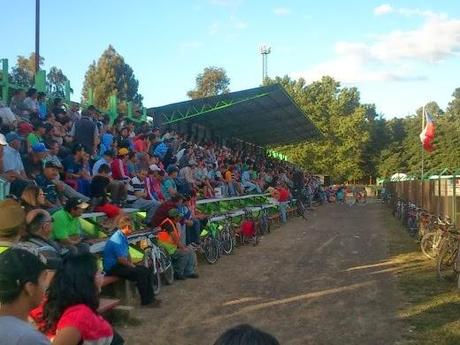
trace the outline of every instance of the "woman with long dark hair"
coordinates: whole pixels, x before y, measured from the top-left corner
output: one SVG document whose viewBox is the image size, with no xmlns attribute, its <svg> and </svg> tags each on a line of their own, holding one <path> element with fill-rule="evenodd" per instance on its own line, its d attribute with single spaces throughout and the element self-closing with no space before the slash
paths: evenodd
<svg viewBox="0 0 460 345">
<path fill-rule="evenodd" d="M 52 339 L 54 345 L 79 345 L 92 344 L 105 345 L 124 344 L 123 339 L 113 331 L 111 325 L 98 314 L 97 309 L 99 305 L 99 295 L 103 279 L 103 275 L 98 268 L 96 258 L 91 254 L 87 253 L 70 257 L 65 260 L 61 269 L 57 271 L 48 289 L 47 298 L 43 310 L 42 320 L 40 329 Z"/>
</svg>

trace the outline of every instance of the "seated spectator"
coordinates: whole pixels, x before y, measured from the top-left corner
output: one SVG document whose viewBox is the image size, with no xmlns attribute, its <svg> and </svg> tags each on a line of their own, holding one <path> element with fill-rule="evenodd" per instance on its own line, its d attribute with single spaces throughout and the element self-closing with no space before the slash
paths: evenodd
<svg viewBox="0 0 460 345">
<path fill-rule="evenodd" d="M 50 343 L 46 337 L 32 327 L 28 321 L 28 315 L 31 310 L 35 308 L 41 303 L 45 293 L 46 279 L 46 271 L 47 267 L 40 261 L 38 257 L 26 250 L 17 248 L 11 248 L 0 254 L 0 344 L 8 345 L 12 344 L 35 345 L 45 345 Z"/>
<path fill-rule="evenodd" d="M 10 130 L 11 130 L 15 128 L 18 122 L 18 120 L 16 116 L 12 110 L 4 104 L 5 103 L 0 102 L 0 118 L 2 122 L 2 126 L 8 127 L 6 128 Z"/>
<path fill-rule="evenodd" d="M 167 177 L 163 179 L 161 187 L 162 193 L 164 195 L 165 199 L 166 200 L 170 199 L 173 196 L 178 193 L 177 188 L 175 181 L 179 171 L 177 167 L 175 166 L 169 166 L 166 171 L 167 173 Z"/>
<path fill-rule="evenodd" d="M 56 268 L 60 267 L 62 264 L 62 257 L 68 253 L 67 249 L 63 248 L 56 242 L 51 239 L 51 235 L 53 226 L 53 220 L 48 212 L 42 209 L 35 209 L 27 213 L 26 218 L 26 234 L 21 238 L 20 247 L 26 249 L 39 253 L 45 257 L 49 265 Z"/>
<path fill-rule="evenodd" d="M 75 144 L 72 149 L 72 154 L 67 156 L 63 161 L 63 165 L 65 174 L 65 182 L 71 186 L 76 190 L 78 190 L 78 180 L 83 176 L 82 167 L 82 158 L 85 153 L 85 149 L 83 145 L 79 144 Z"/>
<path fill-rule="evenodd" d="M 110 238 L 105 245 L 103 259 L 103 264 L 105 272 L 109 275 L 121 277 L 136 282 L 141 300 L 141 305 L 156 307 L 160 305 L 160 301 L 155 298 L 153 290 L 152 274 L 147 267 L 140 265 L 134 265 L 129 254 L 129 246 L 127 237 L 133 232 L 133 225 L 129 217 L 125 216 L 118 221 L 118 229 Z"/>
<path fill-rule="evenodd" d="M 33 146 L 37 144 L 42 143 L 44 142 L 44 138 L 46 131 L 46 126 L 44 122 L 37 120 L 33 122 L 33 127 L 34 131 L 28 134 L 27 139 L 27 144 L 29 153 L 31 151 Z"/>
<path fill-rule="evenodd" d="M 23 163 L 24 167 L 26 173 L 29 178 L 34 179 L 42 173 L 43 167 L 43 161 L 46 156 L 48 150 L 47 150 L 46 146 L 42 143 L 38 143 L 31 146 L 31 150 L 27 156 L 23 159 Z"/>
<path fill-rule="evenodd" d="M 131 179 L 130 178 L 127 165 L 128 157 L 129 152 L 128 149 L 123 147 L 118 150 L 118 156 L 111 162 L 111 166 L 112 176 L 115 180 L 119 180 L 124 181 Z"/>
<path fill-rule="evenodd" d="M 52 139 L 48 141 L 47 142 L 48 151 L 47 151 L 44 159 L 44 163 L 51 161 L 53 162 L 55 166 L 59 167 L 60 170 L 63 169 L 62 163 L 59 157 L 58 156 L 60 150 L 60 146 L 58 142 Z"/>
<path fill-rule="evenodd" d="M 126 195 L 127 193 L 126 188 L 126 184 L 122 181 L 120 181 L 113 179 L 111 168 L 111 162 L 112 164 L 114 154 L 112 150 L 107 150 L 99 160 L 97 160 L 92 169 L 93 176 L 97 175 L 100 167 L 105 164 L 109 166 L 109 172 L 108 177 L 110 177 L 110 183 L 108 187 L 107 191 L 110 192 L 112 202 L 115 204 L 122 204 L 126 199 Z"/>
<path fill-rule="evenodd" d="M 255 191 L 258 193 L 262 193 L 260 187 L 256 184 L 252 182 L 252 171 L 253 173 L 252 167 L 250 167 L 242 173 L 241 177 L 241 181 L 242 185 L 245 189 L 245 192 L 249 193 Z"/>
<path fill-rule="evenodd" d="M 258 329 L 246 324 L 242 324 L 231 328 L 225 331 L 216 341 L 213 345 L 280 345 L 277 339 L 270 334 L 262 331 Z"/>
<path fill-rule="evenodd" d="M 59 174 L 58 167 L 51 161 L 49 161 L 44 164 L 43 172 L 36 177 L 35 180 L 38 186 L 42 189 L 45 194 L 46 200 L 46 205 L 48 209 L 56 209 L 62 206 L 58 190 L 62 191 L 63 190 L 61 186 L 56 179 Z"/>
<path fill-rule="evenodd" d="M 165 199 L 161 191 L 161 184 L 164 177 L 164 172 L 156 164 L 152 164 L 149 168 L 148 175 L 145 181 L 146 189 L 149 200 L 156 200 L 162 203 Z"/>
<path fill-rule="evenodd" d="M 164 248 L 171 257 L 174 269 L 174 276 L 176 280 L 183 280 L 187 278 L 198 278 L 199 276 L 196 272 L 196 255 L 194 251 L 183 244 L 180 236 L 180 232 L 176 224 L 181 220 L 182 216 L 176 208 L 168 210 L 168 217 L 159 224 L 161 230 L 158 234 L 158 242 L 160 246 Z"/>
<path fill-rule="evenodd" d="M 152 227 L 157 227 L 168 217 L 168 213 L 170 209 L 176 209 L 182 205 L 184 201 L 184 197 L 180 194 L 176 194 L 169 200 L 167 200 L 159 205 L 158 209 L 157 209 L 151 222 Z"/>
<path fill-rule="evenodd" d="M 74 345 L 85 344 L 118 345 L 124 344 L 123 339 L 113 330 L 111 326 L 97 311 L 99 304 L 99 295 L 103 281 L 103 273 L 98 269 L 97 260 L 93 255 L 87 253 L 71 257 L 65 260 L 62 268 L 57 271 L 48 289 L 46 300 L 42 309 L 35 311 L 33 315 L 43 332 L 53 341 L 53 345 Z"/>
<path fill-rule="evenodd" d="M 52 238 L 58 242 L 58 243 L 67 248 L 73 253 L 82 252 L 86 252 L 89 250 L 89 246 L 82 241 L 81 232 L 80 218 L 83 213 L 89 206 L 89 204 L 77 198 L 70 198 L 62 209 L 54 213 L 52 216 L 54 224 L 52 234 Z"/>
<path fill-rule="evenodd" d="M 20 237 L 23 235 L 25 227 L 25 213 L 23 209 L 15 200 L 11 199 L 7 199 L 0 202 L 0 253 L 4 252 L 8 248 L 16 244 Z"/>
<path fill-rule="evenodd" d="M 9 173 L 17 179 L 27 179 L 22 159 L 20 154 L 20 150 L 23 139 L 24 138 L 20 136 L 15 132 L 11 132 L 6 134 L 5 138 L 8 144 L 3 151 L 3 169 L 5 173 Z"/>
<path fill-rule="evenodd" d="M 126 162 L 128 173 L 129 176 L 132 177 L 136 176 L 137 172 L 137 162 L 136 153 L 131 151 L 131 152 L 128 153 L 128 159 Z"/>
<path fill-rule="evenodd" d="M 98 174 L 93 177 L 90 185 L 90 189 L 91 203 L 94 210 L 98 212 L 102 212 L 106 214 L 108 218 L 114 218 L 120 215 L 121 209 L 117 206 L 110 202 L 107 192 L 109 186 L 111 182 L 110 177 L 110 167 L 106 164 L 102 164 L 99 168 Z"/>
<path fill-rule="evenodd" d="M 130 207 L 137 208 L 143 211 L 147 211 L 146 222 L 149 223 L 153 217 L 156 210 L 159 206 L 160 202 L 155 199 L 147 199 L 148 197 L 146 190 L 145 181 L 147 174 L 147 170 L 144 168 L 139 168 L 137 174 L 129 182 L 127 188 L 127 203 Z"/>
<path fill-rule="evenodd" d="M 46 208 L 46 201 L 45 194 L 41 188 L 33 184 L 26 187 L 22 193 L 20 200 L 21 201 L 21 205 L 24 209 L 26 213 L 32 210 L 42 208 Z"/>
</svg>

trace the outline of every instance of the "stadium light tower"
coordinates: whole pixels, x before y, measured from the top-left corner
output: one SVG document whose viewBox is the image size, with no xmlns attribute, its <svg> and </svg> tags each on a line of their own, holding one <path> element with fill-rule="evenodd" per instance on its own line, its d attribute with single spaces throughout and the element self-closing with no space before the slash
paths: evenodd
<svg viewBox="0 0 460 345">
<path fill-rule="evenodd" d="M 267 45 L 262 45 L 259 50 L 261 55 L 262 55 L 262 84 L 268 76 L 268 69 L 267 62 L 268 54 L 272 53 L 271 52 L 271 47 Z"/>
</svg>

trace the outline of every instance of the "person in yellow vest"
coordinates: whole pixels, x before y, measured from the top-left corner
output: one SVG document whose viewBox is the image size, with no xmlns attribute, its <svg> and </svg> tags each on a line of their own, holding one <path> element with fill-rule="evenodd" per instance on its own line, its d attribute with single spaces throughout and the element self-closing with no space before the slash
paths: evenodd
<svg viewBox="0 0 460 345">
<path fill-rule="evenodd" d="M 158 242 L 167 252 L 171 257 L 174 269 L 175 280 L 184 280 L 188 278 L 196 279 L 200 276 L 196 273 L 196 255 L 193 250 L 183 245 L 180 238 L 180 232 L 178 229 L 177 223 L 182 217 L 179 211 L 175 208 L 168 211 L 168 217 L 161 222 L 159 226 L 161 230 L 158 234 Z"/>
<path fill-rule="evenodd" d="M 0 202 L 0 253 L 4 252 L 7 249 L 17 244 L 19 239 L 25 232 L 25 213 L 22 207 L 15 200 L 11 199 L 7 199 Z"/>
</svg>

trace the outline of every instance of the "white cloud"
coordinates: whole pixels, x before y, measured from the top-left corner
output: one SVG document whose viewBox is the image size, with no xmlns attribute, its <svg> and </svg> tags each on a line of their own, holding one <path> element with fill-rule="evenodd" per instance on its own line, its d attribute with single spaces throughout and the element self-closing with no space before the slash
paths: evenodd
<svg viewBox="0 0 460 345">
<path fill-rule="evenodd" d="M 291 12 L 292 11 L 288 8 L 284 7 L 280 7 L 273 9 L 273 13 L 278 16 L 285 16 L 290 14 Z"/>
<path fill-rule="evenodd" d="M 291 74 L 296 77 L 301 76 L 310 81 L 318 79 L 323 75 L 331 75 L 343 82 L 376 81 L 406 81 L 423 80 L 424 76 L 417 72 L 416 65 L 431 63 L 438 63 L 450 57 L 460 57 L 460 19 L 450 19 L 446 16 L 427 11 L 413 10 L 407 10 L 425 17 L 424 23 L 417 29 L 404 31 L 400 30 L 372 37 L 373 42 L 337 42 L 335 46 L 335 57 L 306 71 Z"/>
<path fill-rule="evenodd" d="M 391 5 L 387 4 L 382 4 L 374 9 L 374 14 L 377 15 L 383 15 L 388 14 L 394 12 L 394 8 Z"/>
</svg>

